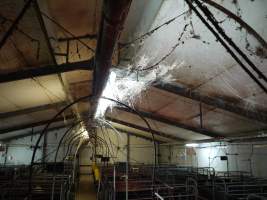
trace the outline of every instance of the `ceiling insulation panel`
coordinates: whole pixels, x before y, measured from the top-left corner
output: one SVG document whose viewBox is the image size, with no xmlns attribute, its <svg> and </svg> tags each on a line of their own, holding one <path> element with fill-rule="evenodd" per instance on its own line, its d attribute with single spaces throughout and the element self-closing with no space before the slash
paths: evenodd
<svg viewBox="0 0 267 200">
<path fill-rule="evenodd" d="M 42 121 L 46 121 L 52 119 L 57 113 L 60 108 L 56 108 L 54 109 L 49 109 L 41 111 L 35 112 L 28 114 L 22 114 L 17 116 L 11 117 L 5 119 L 1 119 L 0 127 L 0 131 L 1 130 L 8 128 L 13 128 L 17 126 L 22 125 L 30 124 Z"/>
<path fill-rule="evenodd" d="M 78 0 L 80 1 L 72 0 L 61 0 L 53 1 L 55 0 L 50 0 L 45 3 L 47 3 L 47 7 L 52 17 L 57 20 L 60 24 L 76 36 L 85 34 L 86 33 L 91 33 L 96 34 L 99 25 L 100 17 L 100 11 L 102 7 L 102 2 L 98 0 Z M 62 34 L 62 30 L 59 29 L 58 32 Z"/>
<path fill-rule="evenodd" d="M 144 136 L 145 136 L 152 139 L 152 135 L 150 133 L 142 131 L 132 128 L 119 124 L 111 122 L 113 123 L 110 124 L 114 125 L 115 128 L 122 129 L 126 131 L 127 133 L 127 131 L 132 132 L 139 135 Z M 171 142 L 171 140 L 160 136 L 155 136 L 155 139 L 157 139 L 161 141 L 167 142 Z"/>
<path fill-rule="evenodd" d="M 0 141 L 3 140 L 9 140 L 15 138 L 29 136 L 33 134 L 31 133 L 38 134 L 44 129 L 45 125 L 40 125 L 42 126 L 37 126 L 33 128 L 29 128 L 16 131 L 10 132 L 7 134 L 0 134 Z M 56 122 L 52 124 L 51 124 L 50 128 L 56 130 L 62 129 L 65 123 L 61 121 L 62 122 Z"/>
<path fill-rule="evenodd" d="M 220 110 L 212 110 L 214 111 L 207 112 L 203 117 L 203 126 L 211 130 L 217 131 L 217 132 L 227 136 L 236 136 L 241 135 L 244 133 L 242 132 L 251 131 L 255 131 L 256 135 L 258 131 L 259 131 L 267 128 L 267 125 L 265 124 L 242 118 L 233 114 L 225 112 L 223 112 Z"/>
<path fill-rule="evenodd" d="M 159 110 L 169 104 L 173 102 L 174 102 L 177 97 L 177 96 L 164 91 L 156 88 L 150 87 L 145 91 L 138 97 L 137 97 L 135 103 L 134 101 L 134 106 L 139 109 L 151 112 L 155 112 Z"/>
<path fill-rule="evenodd" d="M 193 140 L 206 139 L 211 138 L 195 132 L 194 132 L 180 128 L 178 128 L 174 126 L 165 124 L 165 123 L 158 122 L 154 120 L 147 119 L 150 125 L 153 130 L 157 130 L 169 135 L 174 136 L 178 138 L 189 140 Z M 136 115 L 122 111 L 117 111 L 117 110 L 114 112 L 112 112 L 112 116 L 116 119 L 117 119 L 134 124 L 135 125 L 141 126 L 147 128 L 148 128 L 144 121 L 139 117 Z"/>
<path fill-rule="evenodd" d="M 199 104 L 194 101 L 187 98 L 183 98 L 178 96 L 175 101 L 158 110 L 156 113 L 169 118 L 174 119 L 178 121 L 182 121 L 187 119 L 191 117 L 192 116 L 199 115 L 200 111 L 200 109 Z"/>
<path fill-rule="evenodd" d="M 40 105 L 62 101 L 66 98 L 62 87 L 60 81 L 56 75 L 52 75 L 50 76 L 46 76 L 38 78 L 22 80 L 8 83 L 0 84 L 0 97 L 3 104 L 0 105 L 0 112 L 7 112 L 15 110 L 18 110 L 31 107 L 35 107 Z M 10 105 L 7 107 L 5 106 Z"/>
</svg>

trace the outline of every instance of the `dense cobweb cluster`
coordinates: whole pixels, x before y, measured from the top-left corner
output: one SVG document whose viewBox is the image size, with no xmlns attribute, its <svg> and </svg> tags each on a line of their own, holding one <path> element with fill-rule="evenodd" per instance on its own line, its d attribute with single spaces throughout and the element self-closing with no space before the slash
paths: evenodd
<svg viewBox="0 0 267 200">
<path fill-rule="evenodd" d="M 173 82 L 176 73 L 179 68 L 184 66 L 184 63 L 174 63 L 171 65 L 167 65 L 161 64 L 152 70 L 148 71 L 141 71 L 143 67 L 145 68 L 149 62 L 149 58 L 145 56 L 142 56 L 135 65 L 136 67 L 129 65 L 127 69 L 112 69 L 110 73 L 108 81 L 104 90 L 101 96 L 110 98 L 124 103 L 133 107 L 136 100 L 140 99 L 141 93 L 147 89 L 150 85 L 161 83 L 168 83 Z M 108 108 L 112 109 L 117 103 L 104 99 L 100 99 L 98 105 L 95 118 L 103 117 L 105 113 Z M 133 68 L 137 69 L 139 70 L 133 70 Z"/>
</svg>

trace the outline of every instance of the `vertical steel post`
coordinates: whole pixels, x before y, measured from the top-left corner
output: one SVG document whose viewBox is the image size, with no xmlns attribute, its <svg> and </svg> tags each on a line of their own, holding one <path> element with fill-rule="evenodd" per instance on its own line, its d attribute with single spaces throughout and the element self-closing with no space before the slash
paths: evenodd
<svg viewBox="0 0 267 200">
<path fill-rule="evenodd" d="M 125 178 L 126 184 L 125 183 L 126 187 L 126 200 L 128 200 L 128 183 L 129 169 L 130 153 L 130 136 L 128 132 L 127 135 L 127 153 L 126 168 L 126 174 Z"/>
</svg>

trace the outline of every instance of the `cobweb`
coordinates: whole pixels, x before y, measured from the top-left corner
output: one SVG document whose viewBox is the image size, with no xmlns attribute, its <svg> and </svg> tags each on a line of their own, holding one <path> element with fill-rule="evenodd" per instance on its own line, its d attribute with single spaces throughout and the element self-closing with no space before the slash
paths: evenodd
<svg viewBox="0 0 267 200">
<path fill-rule="evenodd" d="M 119 69 L 111 69 L 108 81 L 104 90 L 103 91 L 102 96 L 116 100 L 126 104 L 133 107 L 135 102 L 141 99 L 141 93 L 149 87 L 155 84 L 162 83 L 170 83 L 175 81 L 175 75 L 178 69 L 184 66 L 184 62 L 179 63 L 175 62 L 170 65 L 160 64 L 152 70 L 146 71 L 141 71 L 143 67 L 139 67 L 139 71 L 133 71 L 133 66 L 128 64 L 128 68 L 125 70 Z M 100 99 L 98 103 L 97 110 L 94 118 L 100 118 L 104 117 L 106 110 L 110 108 L 111 110 L 117 103 L 104 99 Z M 142 66 L 146 67 L 150 61 L 149 57 L 144 55 L 140 57 L 135 66 Z"/>
</svg>

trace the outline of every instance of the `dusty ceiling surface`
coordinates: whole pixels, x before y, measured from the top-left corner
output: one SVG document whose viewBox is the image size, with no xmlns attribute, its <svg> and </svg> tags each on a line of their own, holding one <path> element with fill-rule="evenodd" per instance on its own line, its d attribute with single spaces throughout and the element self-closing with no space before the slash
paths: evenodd
<svg viewBox="0 0 267 200">
<path fill-rule="evenodd" d="M 251 70 L 250 76 L 229 53 L 184 0 L 144 1 L 133 0 L 119 40 L 113 53 L 112 64 L 114 68 L 136 76 L 136 81 L 147 75 L 154 74 L 156 81 L 148 85 L 131 99 L 131 105 L 149 121 L 157 140 L 164 142 L 192 140 L 203 140 L 215 138 L 261 135 L 266 133 L 267 125 L 267 95 L 265 89 L 267 84 L 263 77 L 267 75 L 267 46 L 265 40 L 267 36 L 267 1 L 263 0 L 252 1 L 248 0 L 211 0 L 201 1 L 212 13 L 219 25 L 238 47 L 245 57 L 237 56 Z M 95 0 L 56 0 L 44 1 L 2 0 L 0 4 L 0 74 L 1 78 L 0 85 L 0 140 L 8 140 L 40 132 L 47 123 L 60 109 L 79 98 L 91 94 L 93 87 L 93 63 L 101 21 L 102 2 Z M 106 118 L 119 130 L 150 138 L 151 136 L 144 122 L 128 109 L 117 106 L 106 112 Z M 86 123 L 92 106 L 88 100 L 84 100 L 59 116 L 50 129 L 60 129 L 76 118 L 85 118 Z M 158 68 L 168 71 L 168 81 L 158 81 Z M 251 62 L 258 70 L 253 70 L 246 59 Z"/>
</svg>

